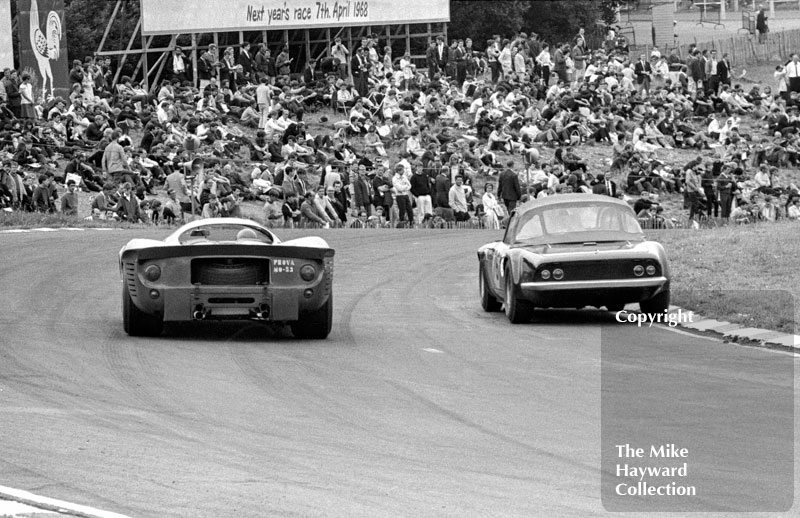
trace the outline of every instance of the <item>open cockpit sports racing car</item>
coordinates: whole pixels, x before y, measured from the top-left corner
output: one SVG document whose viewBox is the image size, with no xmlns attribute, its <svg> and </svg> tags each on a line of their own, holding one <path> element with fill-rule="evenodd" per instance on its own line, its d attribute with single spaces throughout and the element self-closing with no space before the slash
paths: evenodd
<svg viewBox="0 0 800 518">
<path fill-rule="evenodd" d="M 512 324 L 530 321 L 534 308 L 582 308 L 586 306 L 603 307 L 610 311 L 621 311 L 627 303 L 637 302 L 642 312 L 650 314 L 666 312 L 670 302 L 670 274 L 665 251 L 661 244 L 646 239 L 631 207 L 623 201 L 611 197 L 591 194 L 563 194 L 530 201 L 519 207 L 510 217 L 503 240 L 487 244 L 478 250 L 479 270 L 479 288 L 482 306 L 485 311 L 500 311 L 502 307 Z"/>
<path fill-rule="evenodd" d="M 307 237 L 283 242 L 269 230 L 250 220 L 231 218 L 199 219 L 184 225 L 162 241 L 145 239 L 133 239 L 119 251 L 119 266 L 122 279 L 123 328 L 131 336 L 155 336 L 161 333 L 165 322 L 212 320 L 254 320 L 272 323 L 288 323 L 295 338 L 326 339 L 332 327 L 332 285 L 334 252 L 321 237 Z"/>
</svg>

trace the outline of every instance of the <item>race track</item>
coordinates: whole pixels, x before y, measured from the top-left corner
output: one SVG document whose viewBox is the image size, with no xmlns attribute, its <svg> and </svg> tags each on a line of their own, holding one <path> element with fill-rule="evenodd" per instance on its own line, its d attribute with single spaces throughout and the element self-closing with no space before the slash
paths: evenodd
<svg viewBox="0 0 800 518">
<path fill-rule="evenodd" d="M 601 500 L 601 323 L 615 326 L 616 340 L 640 340 L 605 311 L 549 311 L 530 325 L 511 326 L 502 314 L 483 314 L 477 296 L 477 247 L 500 235 L 495 231 L 399 231 L 321 232 L 336 250 L 334 330 L 327 341 L 297 341 L 286 330 L 273 333 L 258 325 L 210 324 L 172 326 L 159 339 L 131 339 L 122 330 L 117 252 L 123 244 L 143 231 L 63 232 L 0 235 L 0 484 L 142 518 L 310 516 L 371 517 L 606 516 Z M 709 367 L 721 379 L 733 378 L 752 358 L 752 350 L 654 328 L 648 333 L 649 348 L 680 341 L 686 347 L 703 348 L 709 358 L 734 357 Z M 699 393 L 705 388 L 691 385 L 710 373 L 666 357 L 659 364 Z M 744 404 L 760 407 L 780 382 L 767 373 L 753 383 L 755 396 Z M 153 230 L 144 233 L 158 239 L 168 232 Z"/>
</svg>

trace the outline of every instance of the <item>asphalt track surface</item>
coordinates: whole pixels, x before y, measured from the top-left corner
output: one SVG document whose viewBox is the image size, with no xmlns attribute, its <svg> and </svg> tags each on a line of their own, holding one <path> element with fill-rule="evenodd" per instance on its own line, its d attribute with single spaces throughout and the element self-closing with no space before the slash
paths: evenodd
<svg viewBox="0 0 800 518">
<path fill-rule="evenodd" d="M 166 231 L 67 232 L 0 236 L 0 484 L 136 517 L 410 516 L 578 516 L 606 516 L 601 497 L 601 325 L 614 326 L 615 339 L 648 350 L 703 350 L 690 364 L 662 353 L 653 365 L 618 360 L 644 377 L 666 371 L 699 396 L 705 379 L 737 380 L 759 351 L 653 328 L 642 345 L 641 336 L 601 311 L 544 311 L 531 325 L 511 326 L 502 314 L 483 314 L 477 296 L 477 248 L 499 234 L 480 231 L 330 231 L 322 234 L 336 250 L 334 328 L 328 341 L 293 340 L 288 332 L 247 324 L 172 325 L 160 339 L 131 339 L 122 330 L 117 252 L 132 237 L 164 237 Z M 762 408 L 782 381 L 761 371 L 745 404 Z M 793 440 L 752 429 L 765 441 L 781 441 L 791 460 Z M 793 428 L 792 416 L 781 415 L 775 425 Z M 711 404 L 702 413 L 725 413 Z M 741 452 L 743 466 L 754 459 Z M 782 516 L 797 516 L 797 505 Z"/>
</svg>

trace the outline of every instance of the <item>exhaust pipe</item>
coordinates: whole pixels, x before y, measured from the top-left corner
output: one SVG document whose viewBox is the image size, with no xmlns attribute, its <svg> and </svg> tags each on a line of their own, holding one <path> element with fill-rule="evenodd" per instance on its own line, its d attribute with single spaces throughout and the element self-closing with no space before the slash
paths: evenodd
<svg viewBox="0 0 800 518">
<path fill-rule="evenodd" d="M 193 319 L 196 320 L 202 320 L 206 318 L 207 314 L 205 310 L 203 305 L 197 305 L 195 308 L 194 312 L 192 314 Z"/>
<path fill-rule="evenodd" d="M 261 304 L 260 304 L 257 312 L 256 313 L 256 317 L 259 319 L 268 319 L 269 315 L 269 308 L 268 304 L 264 303 L 263 303 Z"/>
</svg>

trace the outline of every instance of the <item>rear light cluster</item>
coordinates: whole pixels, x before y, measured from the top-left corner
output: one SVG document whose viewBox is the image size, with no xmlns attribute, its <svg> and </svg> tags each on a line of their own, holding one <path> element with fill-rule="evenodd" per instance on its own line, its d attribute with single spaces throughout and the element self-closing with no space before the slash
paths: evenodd
<svg viewBox="0 0 800 518">
<path fill-rule="evenodd" d="M 147 280 L 151 282 L 155 282 L 159 279 L 161 275 L 161 271 L 160 267 L 154 264 L 151 264 L 146 267 L 144 271 L 144 275 Z"/>
<path fill-rule="evenodd" d="M 316 276 L 317 272 L 315 266 L 308 264 L 305 265 L 300 268 L 300 275 L 303 280 L 308 282 L 313 280 Z"/>
<path fill-rule="evenodd" d="M 563 280 L 565 276 L 564 270 L 560 268 L 551 269 L 544 268 L 539 271 L 540 279 L 547 281 L 552 279 L 558 281 Z"/>
<path fill-rule="evenodd" d="M 546 282 L 561 281 L 567 278 L 571 281 L 606 279 L 620 279 L 629 278 L 631 274 L 636 277 L 652 277 L 660 274 L 660 269 L 655 261 L 647 260 L 638 262 L 627 261 L 623 263 L 576 263 L 562 264 L 554 263 L 542 265 L 534 271 L 532 266 L 528 268 L 527 262 L 525 272 L 530 271 L 529 279 Z"/>
<path fill-rule="evenodd" d="M 634 276 L 639 277 L 646 276 L 654 276 L 658 273 L 658 269 L 656 265 L 652 261 L 648 261 L 642 264 L 636 264 L 633 268 L 633 272 Z"/>
</svg>

